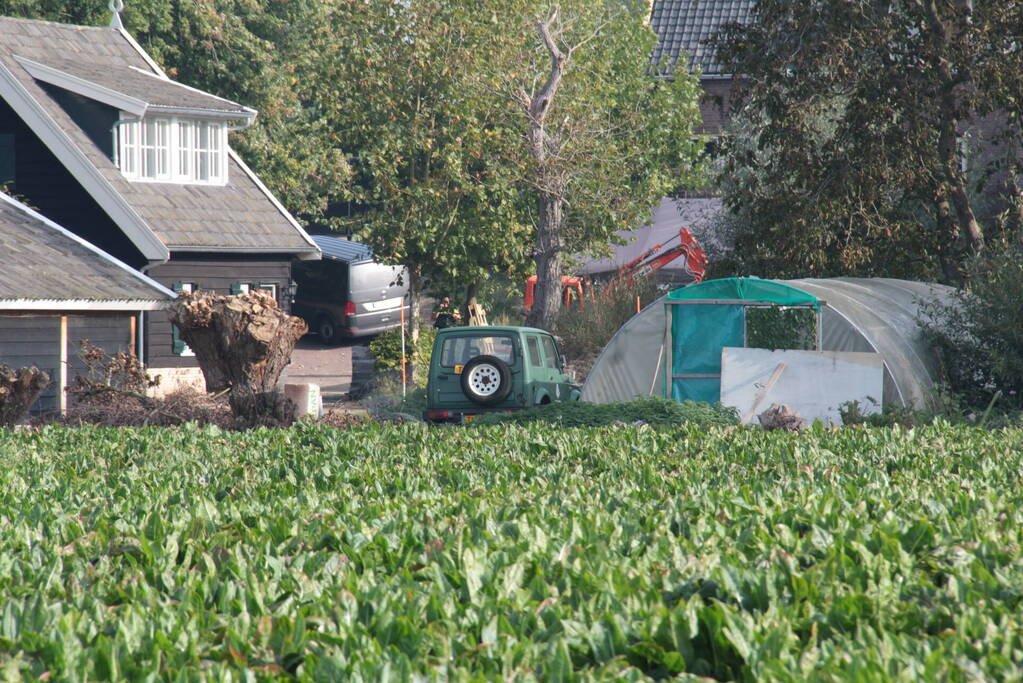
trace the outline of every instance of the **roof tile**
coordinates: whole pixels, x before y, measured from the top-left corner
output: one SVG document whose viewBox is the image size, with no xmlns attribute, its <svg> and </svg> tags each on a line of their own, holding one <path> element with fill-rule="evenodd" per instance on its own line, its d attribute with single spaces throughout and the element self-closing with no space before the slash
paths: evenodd
<svg viewBox="0 0 1023 683">
<path fill-rule="evenodd" d="M 691 70 L 699 70 L 703 75 L 712 76 L 727 75 L 722 65 L 718 62 L 716 52 L 707 42 L 716 35 L 722 27 L 730 23 L 747 23 L 750 19 L 755 0 L 654 0 L 651 14 L 651 25 L 658 37 L 658 45 L 655 49 L 653 58 L 656 63 L 660 63 L 663 70 L 670 73 L 684 51 Z"/>
</svg>

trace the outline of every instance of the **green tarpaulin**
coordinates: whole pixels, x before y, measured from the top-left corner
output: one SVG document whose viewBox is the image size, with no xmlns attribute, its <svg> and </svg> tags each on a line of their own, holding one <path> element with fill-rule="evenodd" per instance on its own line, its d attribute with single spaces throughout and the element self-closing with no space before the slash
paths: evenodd
<svg viewBox="0 0 1023 683">
<path fill-rule="evenodd" d="M 672 291 L 664 298 L 670 317 L 672 360 L 671 366 L 670 395 L 672 399 L 714 402 L 720 401 L 721 348 L 726 347 L 745 347 L 745 312 L 748 305 L 807 306 L 820 310 L 818 298 L 784 283 L 756 278 L 728 278 L 707 281 Z"/>
</svg>

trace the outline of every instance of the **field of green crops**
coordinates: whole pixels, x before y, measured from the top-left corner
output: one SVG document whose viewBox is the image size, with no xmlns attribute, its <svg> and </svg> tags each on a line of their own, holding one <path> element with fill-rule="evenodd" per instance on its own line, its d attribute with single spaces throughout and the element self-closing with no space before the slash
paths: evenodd
<svg viewBox="0 0 1023 683">
<path fill-rule="evenodd" d="M 162 679 L 445 680 L 631 680 L 701 676 L 724 680 L 1019 680 L 1023 653 L 1023 431 L 940 426 L 903 430 L 846 429 L 795 434 L 719 429 L 588 428 L 557 430 L 539 425 L 453 429 L 371 426 L 345 431 L 303 426 L 291 430 L 227 433 L 214 429 L 44 429 L 41 433 L 0 432 L 0 680 Z"/>
</svg>

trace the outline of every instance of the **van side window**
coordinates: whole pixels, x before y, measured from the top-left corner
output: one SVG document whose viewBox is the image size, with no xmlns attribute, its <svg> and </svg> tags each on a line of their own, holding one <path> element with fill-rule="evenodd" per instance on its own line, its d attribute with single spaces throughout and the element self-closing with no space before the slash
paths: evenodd
<svg viewBox="0 0 1023 683">
<path fill-rule="evenodd" d="M 551 337 L 544 336 L 542 339 L 545 356 L 545 364 L 547 368 L 557 369 L 559 357 L 558 351 L 556 345 Z"/>
<path fill-rule="evenodd" d="M 543 363 L 541 358 L 538 340 L 535 336 L 529 335 L 527 338 L 527 344 L 529 352 L 530 361 L 530 365 L 534 367 L 542 367 Z"/>
</svg>

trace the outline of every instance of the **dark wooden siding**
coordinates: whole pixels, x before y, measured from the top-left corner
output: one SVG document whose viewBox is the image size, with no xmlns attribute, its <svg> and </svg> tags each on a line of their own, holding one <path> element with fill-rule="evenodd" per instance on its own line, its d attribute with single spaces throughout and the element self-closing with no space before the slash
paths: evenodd
<svg viewBox="0 0 1023 683">
<path fill-rule="evenodd" d="M 74 382 L 74 377 L 81 373 L 87 372 L 87 366 L 80 357 L 81 343 L 85 340 L 105 350 L 108 356 L 120 351 L 132 351 L 132 329 L 131 318 L 126 316 L 72 316 L 68 322 L 68 337 L 69 385 Z"/>
<path fill-rule="evenodd" d="M 114 136 L 113 131 L 114 124 L 119 120 L 119 113 L 117 109 L 49 84 L 42 84 L 43 89 L 47 91 L 90 138 L 109 158 L 113 159 Z"/>
<path fill-rule="evenodd" d="M 0 362 L 14 369 L 31 366 L 39 367 L 50 375 L 51 382 L 33 408 L 33 412 L 43 412 L 57 409 L 57 387 L 60 356 L 60 317 L 55 315 L 49 316 L 17 316 L 9 317 L 0 315 Z"/>
<path fill-rule="evenodd" d="M 60 353 L 60 313 L 50 313 L 37 315 L 7 314 L 0 313 L 0 362 L 16 369 L 34 365 L 50 374 L 51 382 L 32 409 L 33 414 L 58 409 L 58 392 Z M 132 349 L 132 313 L 111 313 L 98 312 L 94 314 L 68 315 L 68 386 L 73 386 L 75 375 L 86 371 L 86 366 L 79 356 L 80 342 L 86 338 L 109 354 Z"/>
<path fill-rule="evenodd" d="M 28 203 L 53 221 L 121 260 L 135 267 L 142 267 L 147 262 L 130 241 L 60 162 L 23 122 L 5 101 L 0 100 L 0 134 L 14 135 L 15 155 L 14 182 L 10 187 L 14 194 L 26 199 Z M 100 124 L 92 123 L 91 127 L 96 135 Z"/>
<path fill-rule="evenodd" d="M 232 286 L 241 283 L 253 285 L 276 284 L 278 293 L 278 303 L 287 310 L 288 306 L 285 294 L 291 279 L 291 257 L 286 255 L 259 257 L 235 258 L 224 256 L 218 258 L 181 255 L 174 255 L 168 263 L 153 267 L 146 274 L 169 288 L 180 282 L 192 283 L 199 289 L 225 295 L 232 294 Z M 196 365 L 195 358 L 174 354 L 172 328 L 166 313 L 162 311 L 146 313 L 146 365 L 152 367 L 192 367 Z"/>
<path fill-rule="evenodd" d="M 703 91 L 700 103 L 702 121 L 697 131 L 705 135 L 716 136 L 721 135 L 727 127 L 729 122 L 732 78 L 717 79 L 706 78 L 699 81 Z"/>
</svg>

